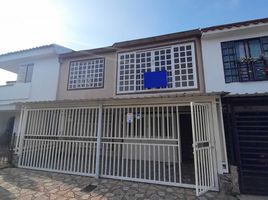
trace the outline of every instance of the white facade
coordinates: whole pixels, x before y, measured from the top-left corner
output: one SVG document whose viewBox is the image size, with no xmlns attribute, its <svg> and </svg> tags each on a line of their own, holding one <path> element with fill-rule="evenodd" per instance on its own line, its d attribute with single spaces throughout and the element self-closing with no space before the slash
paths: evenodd
<svg viewBox="0 0 268 200">
<path fill-rule="evenodd" d="M 205 82 L 206 92 L 213 92 L 220 91 L 229 92 L 234 94 L 255 93 L 260 93 L 268 91 L 268 81 L 259 81 L 243 82 L 239 82 L 225 83 L 223 63 L 221 47 L 221 42 L 234 41 L 234 40 L 247 39 L 258 37 L 268 36 L 268 24 L 256 24 L 258 25 L 253 25 L 236 28 L 227 29 L 204 32 L 201 39 L 202 47 L 203 62 L 205 78 Z"/>
<path fill-rule="evenodd" d="M 37 101 L 56 100 L 56 96 L 58 81 L 60 64 L 58 58 L 59 54 L 69 52 L 73 50 L 57 45 L 54 44 L 50 45 L 44 46 L 26 50 L 0 55 L 0 68 L 18 74 L 17 81 L 7 83 L 6 85 L 0 86 L 0 136 L 5 131 L 9 118 L 15 117 L 13 133 L 17 133 L 17 129 L 20 115 L 20 108 L 16 106 L 16 104 L 30 101 Z M 26 71 L 28 70 L 27 66 L 31 66 L 30 71 Z"/>
<path fill-rule="evenodd" d="M 15 110 L 14 104 L 19 102 L 52 100 L 56 99 L 57 86 L 58 82 L 60 64 L 58 59 L 58 55 L 62 53 L 66 53 L 72 50 L 56 45 L 50 45 L 41 47 L 17 52 L 0 55 L 0 68 L 9 71 L 16 73 L 20 73 L 20 67 L 29 64 L 34 65 L 31 74 L 30 81 L 25 82 L 19 81 L 2 86 L 0 86 L 0 110 Z"/>
</svg>

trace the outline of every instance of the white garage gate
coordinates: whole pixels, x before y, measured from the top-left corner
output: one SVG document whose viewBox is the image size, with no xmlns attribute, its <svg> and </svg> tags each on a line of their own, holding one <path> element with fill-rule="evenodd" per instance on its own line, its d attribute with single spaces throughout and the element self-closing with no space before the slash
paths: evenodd
<svg viewBox="0 0 268 200">
<path fill-rule="evenodd" d="M 197 196 L 212 188 L 215 188 L 213 155 L 212 148 L 213 140 L 211 139 L 212 131 L 212 121 L 210 104 L 192 104 L 171 104 L 123 106 L 106 106 L 84 107 L 60 108 L 25 109 L 22 117 L 20 128 L 21 133 L 19 155 L 19 166 L 25 168 L 36 169 L 74 174 L 112 178 L 160 184 L 196 188 Z M 185 176 L 186 172 L 182 172 L 183 164 L 181 156 L 183 149 L 181 149 L 180 122 L 180 115 L 186 112 L 187 108 L 192 119 L 192 124 L 194 159 L 193 167 L 194 171 L 194 182 L 190 182 L 185 181 Z"/>
</svg>

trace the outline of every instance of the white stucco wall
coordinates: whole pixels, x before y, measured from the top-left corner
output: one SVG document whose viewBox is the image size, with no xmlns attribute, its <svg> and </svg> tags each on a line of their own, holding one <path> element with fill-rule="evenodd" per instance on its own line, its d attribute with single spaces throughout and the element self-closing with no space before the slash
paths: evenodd
<svg viewBox="0 0 268 200">
<path fill-rule="evenodd" d="M 203 62 L 205 78 L 205 84 L 206 92 L 224 91 L 232 93 L 238 93 L 242 94 L 245 93 L 268 92 L 268 81 L 250 82 L 245 82 L 225 83 L 223 65 L 221 49 L 221 42 L 243 39 L 265 36 L 268 36 L 268 25 L 263 25 L 261 26 L 253 26 L 239 29 L 223 31 L 215 31 L 215 33 L 204 33 L 201 40 L 202 46 Z"/>
<path fill-rule="evenodd" d="M 32 80 L 31 85 L 30 96 L 28 100 L 26 101 L 37 101 L 54 100 L 56 99 L 56 95 L 58 82 L 59 72 L 59 63 L 57 55 L 49 57 L 40 59 L 32 61 L 32 63 L 34 63 L 34 66 Z"/>
</svg>

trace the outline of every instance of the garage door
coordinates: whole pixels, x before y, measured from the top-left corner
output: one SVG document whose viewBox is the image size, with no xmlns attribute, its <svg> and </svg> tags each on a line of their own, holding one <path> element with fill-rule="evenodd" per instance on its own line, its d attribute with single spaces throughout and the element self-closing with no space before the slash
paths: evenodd
<svg viewBox="0 0 268 200">
<path fill-rule="evenodd" d="M 235 127 L 237 135 L 238 149 L 238 154 L 240 182 L 240 189 L 242 193 L 257 194 L 268 194 L 268 112 L 264 111 L 257 112 L 235 112 Z"/>
</svg>

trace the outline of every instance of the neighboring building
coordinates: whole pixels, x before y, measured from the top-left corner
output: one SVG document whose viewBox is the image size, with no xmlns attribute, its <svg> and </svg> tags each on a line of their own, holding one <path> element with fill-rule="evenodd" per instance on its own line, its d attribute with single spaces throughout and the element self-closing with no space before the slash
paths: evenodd
<svg viewBox="0 0 268 200">
<path fill-rule="evenodd" d="M 61 63 L 59 81 L 56 101 L 41 101 L 24 104 L 24 112 L 20 127 L 21 139 L 19 157 L 19 167 L 75 174 L 138 181 L 143 182 L 195 188 L 198 195 L 210 190 L 219 190 L 218 179 L 219 175 L 228 172 L 221 108 L 221 93 L 205 92 L 200 38 L 201 34 L 200 30 L 192 30 L 183 32 L 117 43 L 109 47 L 68 53 L 60 56 Z"/>
<path fill-rule="evenodd" d="M 17 74 L 17 80 L 8 82 L 4 85 L 0 86 L 0 139 L 1 141 L 10 139 L 12 132 L 17 133 L 18 131 L 18 125 L 21 112 L 18 103 L 33 101 L 41 101 L 56 100 L 56 96 L 60 65 L 59 60 L 59 54 L 70 52 L 71 50 L 55 44 L 50 45 L 19 51 L 9 53 L 0 55 L 0 68 Z"/>
<path fill-rule="evenodd" d="M 217 26 L 202 29 L 202 49 L 205 79 L 206 92 L 217 92 L 222 91 L 231 93 L 223 98 L 224 108 L 226 137 L 228 148 L 228 155 L 229 161 L 232 166 L 232 172 L 236 172 L 236 165 L 239 176 L 239 187 L 242 193 L 259 194 L 268 194 L 268 124 L 268 47 L 268 18 Z"/>
</svg>

